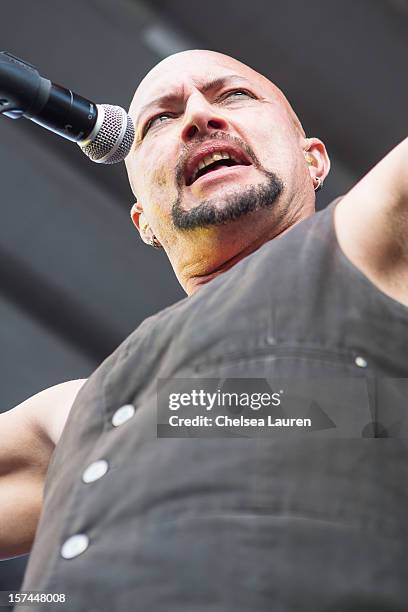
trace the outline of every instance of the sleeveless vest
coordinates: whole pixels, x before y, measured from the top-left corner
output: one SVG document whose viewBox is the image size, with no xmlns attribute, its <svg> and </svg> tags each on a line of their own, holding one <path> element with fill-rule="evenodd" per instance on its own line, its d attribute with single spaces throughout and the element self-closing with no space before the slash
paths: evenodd
<svg viewBox="0 0 408 612">
<path fill-rule="evenodd" d="M 408 308 L 383 293 L 350 262 L 339 247 L 334 227 L 335 202 L 300 223 L 285 235 L 266 244 L 193 294 L 144 321 L 92 374 L 76 398 L 47 472 L 43 507 L 22 589 L 67 594 L 67 607 L 56 604 L 38 605 L 34 610 L 177 612 L 267 612 L 398 611 L 408 607 L 408 446 L 404 415 L 408 409 Z M 344 381 L 331 395 L 337 414 L 326 412 L 330 421 L 338 420 L 336 427 L 322 427 L 317 435 L 255 437 L 211 436 L 203 438 L 157 437 L 157 380 L 165 378 L 261 378 L 269 375 L 294 380 Z"/>
</svg>

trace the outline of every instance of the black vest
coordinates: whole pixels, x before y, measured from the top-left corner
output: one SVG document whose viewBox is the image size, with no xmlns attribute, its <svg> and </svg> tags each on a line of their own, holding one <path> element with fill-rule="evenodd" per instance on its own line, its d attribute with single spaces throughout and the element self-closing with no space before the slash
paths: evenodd
<svg viewBox="0 0 408 612">
<path fill-rule="evenodd" d="M 62 608 L 56 604 L 30 608 L 35 610 L 175 612 L 298 611 L 307 612 L 392 611 L 408 609 L 408 449 L 404 419 L 408 386 L 408 308 L 382 293 L 341 253 L 332 221 L 336 202 L 300 223 L 285 235 L 268 243 L 187 298 L 148 318 L 102 363 L 79 392 L 48 469 L 43 510 L 22 588 L 65 594 L 69 603 Z M 336 380 L 326 407 L 320 399 L 320 408 L 337 427 L 322 425 L 314 435 L 257 437 L 157 438 L 156 418 L 157 380 L 163 378 L 270 377 L 298 380 Z"/>
</svg>

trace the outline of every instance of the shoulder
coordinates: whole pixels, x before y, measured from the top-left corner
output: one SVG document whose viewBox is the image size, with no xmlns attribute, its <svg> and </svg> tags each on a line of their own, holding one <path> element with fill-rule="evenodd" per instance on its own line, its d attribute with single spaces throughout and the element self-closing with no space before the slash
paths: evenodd
<svg viewBox="0 0 408 612">
<path fill-rule="evenodd" d="M 50 457 L 57 443 L 75 397 L 85 380 L 69 381 L 41 391 L 0 415 L 0 429 L 2 433 L 2 443 L 0 447 L 0 477 L 9 474 L 28 473 L 44 474 L 48 467 Z"/>
<path fill-rule="evenodd" d="M 77 379 L 68 381 L 55 385 L 44 390 L 31 397 L 19 406 L 26 411 L 27 417 L 31 419 L 34 426 L 42 436 L 46 436 L 54 447 L 58 442 L 72 406 L 78 393 L 88 379 Z"/>
</svg>

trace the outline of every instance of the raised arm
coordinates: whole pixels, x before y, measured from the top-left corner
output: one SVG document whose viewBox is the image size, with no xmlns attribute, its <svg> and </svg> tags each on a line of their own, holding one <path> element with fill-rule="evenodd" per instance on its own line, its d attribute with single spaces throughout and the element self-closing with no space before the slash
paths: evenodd
<svg viewBox="0 0 408 612">
<path fill-rule="evenodd" d="M 408 138 L 406 138 L 384 158 L 346 194 L 336 207 L 335 216 L 336 232 L 339 244 L 346 256 L 380 289 L 391 297 L 408 306 Z"/>
</svg>

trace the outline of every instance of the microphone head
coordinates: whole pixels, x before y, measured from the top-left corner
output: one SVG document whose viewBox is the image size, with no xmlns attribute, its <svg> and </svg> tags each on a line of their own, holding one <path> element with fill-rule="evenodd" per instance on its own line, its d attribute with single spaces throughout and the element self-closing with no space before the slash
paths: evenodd
<svg viewBox="0 0 408 612">
<path fill-rule="evenodd" d="M 134 141 L 135 133 L 132 120 L 123 108 L 106 104 L 97 104 L 98 115 L 96 123 L 92 131 L 86 139 L 77 143 L 85 154 L 93 161 L 97 163 L 112 164 L 123 161 L 128 154 Z"/>
</svg>

